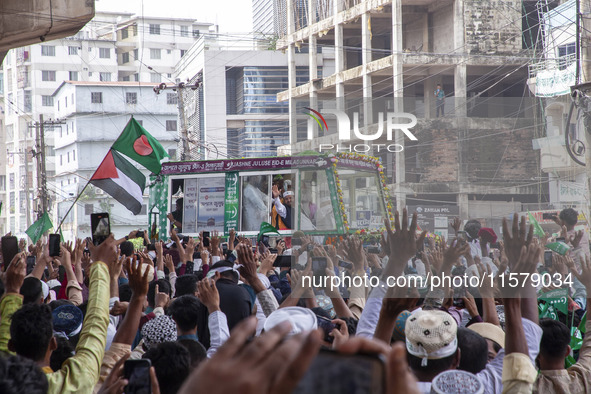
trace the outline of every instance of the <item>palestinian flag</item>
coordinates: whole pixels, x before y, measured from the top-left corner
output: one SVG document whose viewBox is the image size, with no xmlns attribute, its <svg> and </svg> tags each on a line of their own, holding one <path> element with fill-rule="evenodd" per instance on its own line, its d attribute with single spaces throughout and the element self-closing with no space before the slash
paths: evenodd
<svg viewBox="0 0 591 394">
<path fill-rule="evenodd" d="M 122 153 L 140 164 L 157 175 L 161 170 L 162 162 L 167 160 L 170 157 L 160 143 L 152 136 L 133 118 L 131 118 L 120 136 L 112 146 L 112 149 Z"/>
<path fill-rule="evenodd" d="M 114 150 L 110 150 L 90 180 L 91 184 L 102 189 L 127 208 L 136 216 L 140 213 L 143 200 L 143 193 L 146 181 L 145 176 L 127 160 Z"/>
</svg>

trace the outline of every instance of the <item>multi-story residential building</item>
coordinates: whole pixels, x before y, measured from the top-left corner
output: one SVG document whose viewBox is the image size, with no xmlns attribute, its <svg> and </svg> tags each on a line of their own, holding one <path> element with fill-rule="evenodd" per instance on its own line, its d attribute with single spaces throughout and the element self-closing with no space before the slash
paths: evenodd
<svg viewBox="0 0 591 394">
<path fill-rule="evenodd" d="M 320 143 L 336 146 L 340 150 L 374 154 L 381 158 L 398 207 L 454 206 L 463 218 L 480 218 L 497 230 L 502 218 L 530 203 L 536 204 L 547 198 L 547 183 L 539 171 L 539 157 L 530 144 L 538 132 L 535 126 L 536 106 L 527 97 L 527 65 L 532 56 L 531 42 L 523 38 L 529 33 L 521 21 L 536 15 L 535 7 L 522 7 L 521 2 L 456 0 L 443 2 L 434 0 L 415 1 L 395 0 L 315 1 L 287 0 L 287 28 L 276 47 L 287 52 L 289 63 L 288 89 L 278 94 L 278 99 L 290 103 L 290 151 L 318 150 Z M 386 131 L 377 139 L 352 137 L 350 141 L 339 141 L 334 115 L 324 111 L 329 130 L 320 131 L 301 109 L 301 101 L 311 108 L 343 110 L 354 123 L 357 111 L 361 133 L 372 135 L 387 127 L 387 112 L 409 113 L 417 117 L 417 124 L 411 129 L 417 141 L 410 140 L 398 129 L 389 141 Z M 310 82 L 300 86 L 296 84 L 296 68 L 292 60 L 297 49 L 306 47 L 311 55 L 319 48 L 333 48 L 335 52 L 335 69 L 333 74 L 318 75 L 315 55 L 308 58 Z M 397 153 L 375 147 L 365 148 L 366 143 L 378 145 L 401 144 L 404 150 Z M 441 85 L 444 116 L 437 117 L 436 85 Z M 411 118 L 406 117 L 390 123 L 411 124 Z M 384 122 L 379 124 L 380 112 Z"/>
<path fill-rule="evenodd" d="M 61 128 L 55 131 L 55 199 L 57 208 L 56 225 L 60 222 L 80 192 L 87 186 L 71 213 L 67 216 L 61 228 L 66 239 L 90 237 L 90 213 L 109 212 L 112 232 L 119 238 L 136 229 L 146 229 L 148 221 L 147 212 L 143 204 L 141 214 L 134 216 L 122 205 L 101 190 L 86 184 L 132 116 L 154 137 L 162 144 L 174 161 L 176 154 L 177 122 L 177 102 L 171 103 L 164 97 L 155 95 L 153 91 L 155 84 L 139 82 L 110 82 L 64 81 L 54 93 L 55 111 L 54 117 L 62 119 L 64 123 Z M 146 177 L 149 185 L 149 171 L 138 165 Z M 149 188 L 145 188 L 145 201 L 147 205 Z"/>
<path fill-rule="evenodd" d="M 35 198 L 37 191 L 36 161 L 32 153 L 36 146 L 36 134 L 33 125 L 42 115 L 47 119 L 54 117 L 54 101 L 52 94 L 63 80 L 117 80 L 117 65 L 114 41 L 87 36 L 82 32 L 73 37 L 20 48 L 8 52 L 3 64 L 3 72 L 5 84 L 4 101 L 5 109 L 5 129 L 7 160 L 6 173 L 8 180 L 8 202 L 2 212 L 3 216 L 8 218 L 8 228 L 21 235 L 36 218 L 35 212 L 39 209 Z M 57 129 L 45 128 L 46 152 L 46 174 L 49 184 L 49 190 L 53 189 L 52 182 L 55 171 L 55 163 L 53 153 L 53 132 Z M 69 102 L 63 102 L 62 105 L 73 105 L 71 97 Z"/>
<path fill-rule="evenodd" d="M 5 58 L 0 72 L 4 86 L 3 105 L 5 116 L 3 127 L 6 145 L 6 201 L 0 215 L 0 229 L 3 223 L 16 234 L 24 236 L 24 231 L 36 218 L 39 208 L 36 162 L 33 156 L 36 140 L 34 125 L 43 114 L 45 120 L 54 117 L 54 91 L 64 81 L 82 81 L 105 82 L 123 80 L 157 83 L 171 77 L 175 65 L 201 33 L 213 29 L 213 25 L 182 18 L 140 18 L 128 13 L 97 13 L 95 18 L 74 36 L 10 50 Z M 46 158 L 46 174 L 50 199 L 54 199 L 55 157 L 53 153 L 53 135 L 60 130 L 59 126 L 45 127 Z M 72 105 L 71 99 L 59 105 Z"/>
<path fill-rule="evenodd" d="M 169 18 L 130 16 L 124 19 L 118 18 L 119 14 L 103 13 L 98 15 L 103 22 L 102 27 L 98 29 L 100 36 L 114 39 L 116 43 L 119 69 L 119 81 L 137 81 L 157 83 L 164 82 L 171 82 L 175 66 L 201 35 L 215 32 L 217 27 L 210 23 L 198 22 L 194 19 L 182 18 Z"/>
<path fill-rule="evenodd" d="M 185 125 L 186 123 L 191 152 L 187 159 L 211 159 L 231 157 L 259 157 L 277 155 L 277 147 L 289 143 L 288 104 L 277 102 L 276 94 L 287 88 L 288 75 L 287 58 L 283 53 L 271 49 L 261 50 L 261 40 L 245 39 L 246 45 L 212 36 L 202 36 L 176 66 L 175 74 L 181 81 L 203 81 L 197 90 L 184 89 L 183 94 Z M 296 69 L 296 84 L 302 85 L 309 81 L 307 60 L 310 55 L 304 53 L 295 55 L 294 62 Z M 315 53 L 316 62 L 318 73 L 332 73 L 334 62 L 332 54 L 328 51 Z"/>
<path fill-rule="evenodd" d="M 545 133 L 533 141 L 534 149 L 539 150 L 541 158 L 541 170 L 548 175 L 549 185 L 549 208 L 560 209 L 567 207 L 574 207 L 580 211 L 587 211 L 587 199 L 585 167 L 576 163 L 575 159 L 585 162 L 585 153 L 581 142 L 585 142 L 582 114 L 577 108 L 570 108 L 575 105 L 570 95 L 570 87 L 577 83 L 577 67 L 581 78 L 584 74 L 581 70 L 581 64 L 577 65 L 576 0 L 570 0 L 552 4 L 556 8 L 540 7 L 541 29 L 545 32 L 540 59 L 530 64 L 528 82 L 530 89 L 543 103 L 544 113 Z M 570 156 L 567 149 L 571 150 Z"/>
</svg>

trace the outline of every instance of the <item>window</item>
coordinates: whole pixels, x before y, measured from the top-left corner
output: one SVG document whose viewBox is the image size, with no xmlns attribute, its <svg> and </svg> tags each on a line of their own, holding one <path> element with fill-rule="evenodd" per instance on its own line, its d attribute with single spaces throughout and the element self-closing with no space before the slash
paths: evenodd
<svg viewBox="0 0 591 394">
<path fill-rule="evenodd" d="M 167 93 L 167 104 L 171 105 L 175 105 L 178 104 L 178 98 L 177 94 L 173 93 Z"/>
<path fill-rule="evenodd" d="M 93 212 L 93 204 L 84 204 L 85 216 L 91 215 L 91 214 L 95 212 Z"/>
<path fill-rule="evenodd" d="M 68 100 L 66 96 L 65 98 L 65 105 L 66 109 L 68 105 Z"/>
<path fill-rule="evenodd" d="M 175 149 L 168 149 L 168 153 L 171 159 L 172 160 L 176 160 L 176 154 L 177 150 Z"/>
<path fill-rule="evenodd" d="M 167 78 L 172 78 L 172 74 L 171 73 L 167 73 Z"/>
<path fill-rule="evenodd" d="M 69 164 L 70 160 L 70 152 L 67 152 L 67 161 Z M 68 180 L 68 185 L 69 183 L 69 178 Z"/>
<path fill-rule="evenodd" d="M 143 127 L 143 120 L 140 120 L 136 119 L 136 121 L 137 121 L 139 125 Z"/>
<path fill-rule="evenodd" d="M 42 98 L 42 106 L 51 107 L 54 105 L 53 96 L 45 95 L 43 95 Z"/>
<path fill-rule="evenodd" d="M 91 103 L 102 103 L 102 92 L 91 92 Z"/>
<path fill-rule="evenodd" d="M 142 203 L 141 208 L 139 215 L 146 215 L 147 213 L 147 205 Z"/>
<path fill-rule="evenodd" d="M 78 81 L 78 72 L 76 71 L 70 71 L 69 74 L 69 80 L 72 81 Z"/>
<path fill-rule="evenodd" d="M 121 39 L 127 39 L 129 36 L 129 32 L 127 27 L 121 30 Z"/>
<path fill-rule="evenodd" d="M 184 56 L 187 51 L 185 50 L 180 50 L 181 56 L 182 58 Z"/>
<path fill-rule="evenodd" d="M 122 54 L 122 63 L 124 64 L 129 62 L 130 61 L 129 54 L 128 52 Z"/>
<path fill-rule="evenodd" d="M 135 74 L 133 74 L 134 80 L 134 81 L 138 82 L 136 81 L 139 81 L 139 74 L 137 73 Z"/>
<path fill-rule="evenodd" d="M 30 90 L 25 90 L 24 92 L 23 99 L 24 111 L 27 112 L 31 112 L 32 110 L 32 95 Z"/>
<path fill-rule="evenodd" d="M 8 100 L 7 100 L 10 105 L 8 105 L 8 114 L 10 114 L 14 113 L 14 108 L 13 93 L 9 93 L 7 97 L 8 97 Z"/>
<path fill-rule="evenodd" d="M 150 59 L 161 59 L 161 49 L 157 49 L 151 48 L 150 51 Z"/>
<path fill-rule="evenodd" d="M 107 72 L 101 72 L 100 75 L 100 81 L 106 82 L 111 81 L 111 73 Z"/>
<path fill-rule="evenodd" d="M 130 76 L 123 76 L 122 79 L 122 81 L 130 81 Z"/>
<path fill-rule="evenodd" d="M 56 71 L 44 70 L 42 72 L 42 81 L 56 81 Z"/>
<path fill-rule="evenodd" d="M 188 37 L 189 33 L 189 29 L 188 26 L 180 26 L 180 31 L 181 37 Z"/>
<path fill-rule="evenodd" d="M 137 93 L 133 92 L 127 92 L 126 95 L 126 104 L 137 104 Z"/>
<path fill-rule="evenodd" d="M 42 45 L 41 48 L 41 52 L 42 56 L 55 56 L 55 46 Z"/>
<path fill-rule="evenodd" d="M 76 159 L 76 152 L 74 149 L 72 152 L 72 161 L 75 161 Z"/>
<path fill-rule="evenodd" d="M 138 49 L 134 49 L 133 56 L 134 56 L 134 60 L 138 60 L 139 56 L 137 55 L 139 54 Z"/>
<path fill-rule="evenodd" d="M 158 24 L 150 24 L 149 27 L 149 34 L 154 35 L 160 35 L 160 25 Z"/>
<path fill-rule="evenodd" d="M 570 43 L 558 46 L 558 57 L 559 55 L 558 63 L 558 67 L 561 71 L 565 69 L 576 60 L 576 43 Z"/>
<path fill-rule="evenodd" d="M 200 35 L 200 31 L 198 30 L 193 30 L 192 35 L 193 33 L 193 37 L 199 37 Z"/>
<path fill-rule="evenodd" d="M 68 46 L 68 54 L 71 55 L 78 55 L 78 47 L 72 46 Z"/>
<path fill-rule="evenodd" d="M 171 54 L 172 51 L 169 49 L 167 49 L 167 54 Z"/>
<path fill-rule="evenodd" d="M 177 131 L 177 121 L 175 120 L 166 120 L 166 131 Z"/>
<path fill-rule="evenodd" d="M 64 155 L 60 154 L 60 165 L 63 165 L 63 156 Z M 63 186 L 63 182 L 62 180 L 62 184 Z"/>
<path fill-rule="evenodd" d="M 102 58 L 110 58 L 110 52 L 111 54 L 110 48 L 99 48 L 99 57 Z"/>
<path fill-rule="evenodd" d="M 152 83 L 160 83 L 161 81 L 161 75 L 157 73 L 151 73 L 150 75 L 150 79 Z"/>
</svg>

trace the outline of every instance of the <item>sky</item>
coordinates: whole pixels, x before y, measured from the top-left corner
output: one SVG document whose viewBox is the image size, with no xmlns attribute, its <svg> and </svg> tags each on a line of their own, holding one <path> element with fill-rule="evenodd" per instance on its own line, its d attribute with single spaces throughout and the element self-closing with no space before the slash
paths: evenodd
<svg viewBox="0 0 591 394">
<path fill-rule="evenodd" d="M 201 22 L 207 22 L 219 24 L 221 33 L 247 33 L 252 31 L 252 19 L 251 0 L 96 0 L 95 5 L 97 11 L 127 12 L 131 12 L 141 15 L 143 5 L 144 16 L 178 17 L 189 18 L 193 18 Z"/>
</svg>

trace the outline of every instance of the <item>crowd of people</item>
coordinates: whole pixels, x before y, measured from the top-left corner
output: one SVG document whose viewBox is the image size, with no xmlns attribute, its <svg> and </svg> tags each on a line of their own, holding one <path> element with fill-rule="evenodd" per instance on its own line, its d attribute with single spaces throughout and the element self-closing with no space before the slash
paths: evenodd
<svg viewBox="0 0 591 394">
<path fill-rule="evenodd" d="M 591 392 L 591 336 L 583 335 L 590 327 L 585 315 L 591 283 L 591 266 L 588 237 L 575 229 L 577 213 L 567 208 L 556 219 L 561 231 L 556 240 L 569 246 L 568 254 L 551 253 L 549 265 L 545 259 L 545 246 L 555 241 L 550 235 L 536 236 L 523 217 L 503 222 L 502 241 L 497 242 L 495 232 L 474 221 L 453 220 L 456 236 L 448 241 L 417 232 L 416 215 L 396 212 L 394 221 L 372 245 L 357 236 L 337 237 L 326 243 L 299 232 L 278 241 L 275 249 L 232 232 L 226 240 L 218 236 L 184 237 L 172 229 L 170 243 L 159 241 L 144 249 L 150 241 L 145 232 L 133 232 L 119 241 L 112 236 L 96 246 L 89 240 L 62 243 L 59 256 L 51 257 L 47 244 L 20 245 L 21 251 L 10 261 L 3 261 L 0 295 L 0 393 L 220 393 L 576 393 Z M 425 278 L 448 275 L 485 278 L 477 286 L 431 285 L 398 287 L 386 285 L 387 279 L 415 275 Z M 375 279 L 376 286 L 369 286 L 367 280 L 351 281 L 362 285 L 313 287 L 304 278 L 315 276 Z M 542 295 L 561 288 L 567 289 L 567 306 L 564 310 Z M 533 280 L 534 274 L 551 276 L 553 283 Z M 312 261 L 325 261 L 320 273 Z M 524 278 L 516 283 L 506 280 L 507 276 Z M 284 220 L 284 212 L 277 203 L 277 214 Z M 276 264 L 288 257 L 289 264 Z"/>
</svg>

